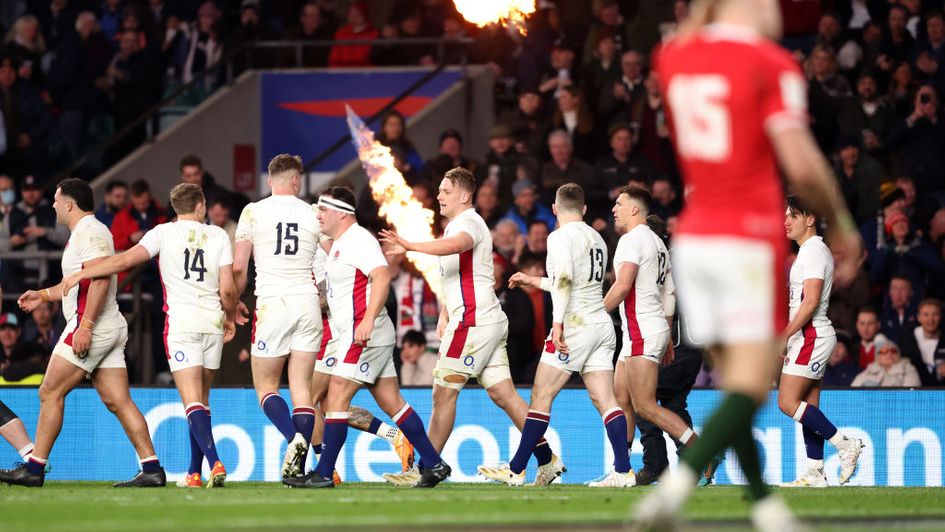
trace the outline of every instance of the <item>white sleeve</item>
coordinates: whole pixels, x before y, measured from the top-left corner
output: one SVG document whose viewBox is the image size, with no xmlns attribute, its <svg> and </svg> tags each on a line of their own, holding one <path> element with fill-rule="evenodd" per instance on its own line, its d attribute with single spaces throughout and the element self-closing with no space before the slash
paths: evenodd
<svg viewBox="0 0 945 532">
<path fill-rule="evenodd" d="M 551 279 L 552 318 L 554 323 L 563 323 L 566 312 L 570 299 L 573 282 L 573 264 L 567 240 L 554 233 L 548 237 L 547 248 L 547 261 L 550 271 L 548 275 Z"/>
<path fill-rule="evenodd" d="M 640 237 L 640 233 L 628 233 L 619 239 L 617 248 L 614 257 L 614 270 L 616 274 L 619 269 L 620 264 L 627 262 L 631 262 L 638 265 L 641 263 L 643 254 L 643 242 Z"/>
<path fill-rule="evenodd" d="M 798 259 L 803 280 L 814 279 L 825 280 L 827 273 L 827 263 L 819 253 L 815 253 L 808 249 L 808 252 L 799 254 Z"/>
<path fill-rule="evenodd" d="M 240 216 L 235 234 L 235 241 L 246 240 L 252 242 L 255 225 L 255 218 L 252 212 L 253 205 L 251 204 L 245 206 Z"/>
<path fill-rule="evenodd" d="M 219 259 L 219 268 L 233 264 L 233 253 L 231 244 L 228 235 L 222 230 L 218 233 L 222 243 Z"/>
<path fill-rule="evenodd" d="M 153 258 L 160 253 L 161 243 L 163 239 L 163 230 L 164 224 L 155 227 L 148 231 L 137 244 L 141 246 L 148 252 L 149 257 Z"/>
<path fill-rule="evenodd" d="M 456 233 L 463 232 L 467 234 L 472 238 L 474 246 L 480 243 L 483 239 L 483 235 L 481 229 L 478 224 L 474 223 L 474 220 L 466 219 L 457 224 L 455 229 Z"/>
<path fill-rule="evenodd" d="M 664 314 L 667 317 L 672 317 L 675 313 L 676 302 L 675 287 L 671 270 L 668 270 L 662 292 L 662 302 Z"/>
<path fill-rule="evenodd" d="M 357 240 L 357 251 L 353 263 L 354 267 L 366 275 L 378 267 L 383 266 L 387 268 L 388 264 L 379 244 L 370 234 L 366 232 Z"/>
</svg>

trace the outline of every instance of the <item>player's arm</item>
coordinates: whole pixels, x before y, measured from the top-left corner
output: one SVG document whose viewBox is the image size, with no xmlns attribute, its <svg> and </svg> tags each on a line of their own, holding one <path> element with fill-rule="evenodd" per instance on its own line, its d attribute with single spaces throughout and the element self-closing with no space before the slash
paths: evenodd
<svg viewBox="0 0 945 532">
<path fill-rule="evenodd" d="M 82 314 L 77 330 L 73 334 L 73 342 L 72 347 L 74 352 L 79 358 L 83 358 L 87 355 L 91 342 L 91 334 L 100 313 L 104 306 L 111 280 L 108 276 L 93 278 L 89 286 L 84 315 Z M 90 269 L 106 261 L 108 257 L 100 257 L 83 262 L 83 269 Z"/>
<path fill-rule="evenodd" d="M 607 312 L 611 312 L 618 307 L 621 301 L 625 300 L 631 289 L 636 276 L 639 270 L 639 265 L 633 262 L 622 262 L 617 272 L 616 280 L 605 296 L 604 301 L 605 308 Z"/>
<path fill-rule="evenodd" d="M 244 292 L 248 281 L 248 270 L 249 260 L 252 254 L 253 246 L 251 240 L 239 240 L 235 242 L 232 270 L 238 297 Z"/>
<path fill-rule="evenodd" d="M 391 275 L 387 265 L 374 268 L 368 275 L 371 282 L 371 293 L 365 313 L 364 317 L 356 328 L 354 334 L 355 342 L 362 345 L 366 345 L 371 335 L 375 320 L 385 304 L 389 291 L 391 280 Z"/>
<path fill-rule="evenodd" d="M 461 253 L 473 248 L 474 244 L 473 238 L 468 234 L 464 232 L 448 237 L 426 242 L 411 242 L 404 239 L 395 232 L 383 229 L 380 234 L 382 242 L 389 244 L 388 255 L 402 254 L 411 251 L 437 256 L 447 256 Z"/>
<path fill-rule="evenodd" d="M 224 330 L 224 342 L 229 342 L 235 334 L 235 320 L 237 308 L 239 301 L 232 263 L 219 268 L 219 291 L 222 307 L 225 313 Z"/>
<path fill-rule="evenodd" d="M 447 308 L 445 304 L 442 304 L 437 324 L 436 332 L 439 339 L 442 339 L 449 322 L 449 313 Z"/>
<path fill-rule="evenodd" d="M 128 270 L 151 259 L 149 251 L 139 244 L 121 253 L 104 258 L 91 267 L 87 266 L 68 276 L 64 277 L 60 285 L 63 295 L 82 280 L 91 279 L 107 278 L 113 274 Z"/>
<path fill-rule="evenodd" d="M 670 331 L 672 331 L 676 304 L 675 287 L 672 276 L 672 270 L 667 270 L 665 282 L 662 288 L 662 306 Z M 671 334 L 663 359 L 661 361 L 662 365 L 667 365 L 673 362 L 675 357 L 674 347 Z"/>
<path fill-rule="evenodd" d="M 570 350 L 564 339 L 563 323 L 569 304 L 572 292 L 573 280 L 573 264 L 570 254 L 567 249 L 561 249 L 562 245 L 555 240 L 549 239 L 548 254 L 548 268 L 551 274 L 546 283 L 544 277 L 541 284 L 543 289 L 547 288 L 551 295 L 552 303 L 552 341 L 559 352 L 567 354 Z"/>
<path fill-rule="evenodd" d="M 789 338 L 799 331 L 807 323 L 811 320 L 819 304 L 824 286 L 824 280 L 817 278 L 808 278 L 803 281 L 803 297 L 797 312 L 784 331 L 784 339 Z"/>
</svg>

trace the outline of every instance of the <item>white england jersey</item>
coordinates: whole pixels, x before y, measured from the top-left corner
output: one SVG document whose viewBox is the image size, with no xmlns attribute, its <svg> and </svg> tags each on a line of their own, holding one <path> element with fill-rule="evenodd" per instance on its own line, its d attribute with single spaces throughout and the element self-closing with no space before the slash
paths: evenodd
<svg viewBox="0 0 945 532">
<path fill-rule="evenodd" d="M 637 264 L 639 268 L 636 277 L 626 298 L 620 306 L 620 310 L 624 339 L 640 340 L 669 330 L 662 302 L 668 279 L 671 274 L 669 254 L 662 240 L 645 224 L 641 224 L 620 237 L 613 261 L 615 273 L 619 272 L 621 265 L 626 262 Z"/>
<path fill-rule="evenodd" d="M 824 283 L 819 302 L 811 319 L 796 335 L 809 335 L 814 331 L 817 337 L 835 336 L 835 332 L 827 313 L 832 286 L 834 263 L 831 251 L 820 236 L 813 236 L 803 243 L 790 270 L 790 318 L 794 319 L 803 298 L 803 282 L 808 279 L 821 279 Z"/>
<path fill-rule="evenodd" d="M 95 259 L 108 257 L 114 254 L 114 244 L 112 235 L 109 229 L 92 215 L 88 215 L 80 219 L 72 231 L 61 260 L 62 276 L 68 276 L 82 269 L 84 263 Z M 91 280 L 83 280 L 66 294 L 62 301 L 63 314 L 67 322 L 66 330 L 71 330 L 79 325 L 85 312 Z M 109 330 L 128 326 L 120 312 L 116 301 L 117 285 L 117 277 L 112 274 L 102 309 L 95 320 L 94 330 L 99 331 Z"/>
<path fill-rule="evenodd" d="M 606 245 L 599 233 L 583 222 L 572 222 L 564 225 L 550 234 L 547 240 L 546 272 L 553 286 L 563 283 L 570 285 L 570 297 L 566 308 L 553 307 L 553 321 L 571 327 L 587 324 L 607 323 L 612 322 L 604 307 L 602 285 L 608 253 Z"/>
<path fill-rule="evenodd" d="M 236 241 L 245 240 L 252 242 L 256 273 L 255 292 L 256 296 L 281 296 L 318 293 L 313 278 L 313 266 L 320 230 L 315 207 L 294 196 L 288 195 L 274 195 L 248 205 L 242 210 L 235 236 Z"/>
<path fill-rule="evenodd" d="M 462 233 L 468 234 L 474 243 L 472 248 L 459 254 L 440 256 L 439 261 L 445 303 L 448 310 L 450 323 L 457 322 L 468 327 L 498 323 L 507 319 L 494 292 L 494 266 L 492 254 L 493 243 L 490 231 L 484 221 L 473 209 L 469 208 L 450 221 L 445 229 L 444 239 Z"/>
<path fill-rule="evenodd" d="M 372 283 L 368 275 L 377 267 L 388 267 L 379 243 L 371 233 L 359 225 L 355 224 L 348 228 L 338 239 L 334 240 L 328 254 L 328 259 L 326 264 L 328 299 L 332 337 L 349 343 L 354 341 L 354 331 L 363 318 L 371 297 Z M 395 333 L 393 325 L 384 307 L 381 307 L 367 347 L 389 346 L 395 344 Z M 386 301 L 387 294 L 383 294 Z"/>
<path fill-rule="evenodd" d="M 232 251 L 228 235 L 222 228 L 187 220 L 158 225 L 146 233 L 138 244 L 144 248 L 152 258 L 158 254 L 161 282 L 164 295 L 165 334 L 191 333 L 223 334 L 223 323 L 225 316 L 220 297 L 219 268 L 233 264 Z"/>
</svg>

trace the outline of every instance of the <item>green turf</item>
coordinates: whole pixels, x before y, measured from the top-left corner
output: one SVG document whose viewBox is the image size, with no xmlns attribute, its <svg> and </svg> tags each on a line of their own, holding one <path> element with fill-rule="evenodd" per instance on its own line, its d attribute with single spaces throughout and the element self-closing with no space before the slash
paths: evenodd
<svg viewBox="0 0 945 532">
<path fill-rule="evenodd" d="M 412 527 L 420 525 L 493 528 L 497 526 L 554 525 L 560 529 L 587 527 L 616 527 L 624 520 L 632 503 L 651 489 L 604 490 L 568 485 L 555 485 L 548 488 L 509 488 L 493 484 L 445 484 L 433 490 L 401 489 L 378 484 L 344 484 L 332 490 L 291 490 L 274 483 L 229 483 L 225 489 L 113 489 L 102 483 L 51 482 L 41 489 L 0 486 L 0 530 L 66 530 L 73 531 L 271 529 L 389 525 Z M 945 490 L 932 488 L 846 488 L 838 488 L 780 491 L 799 515 L 813 519 L 818 529 L 865 529 L 932 530 L 945 522 Z M 719 486 L 700 490 L 686 509 L 686 516 L 702 527 L 709 524 L 713 528 L 739 527 L 749 514 L 740 488 Z M 903 517 L 907 522 L 870 527 L 869 520 Z"/>
</svg>

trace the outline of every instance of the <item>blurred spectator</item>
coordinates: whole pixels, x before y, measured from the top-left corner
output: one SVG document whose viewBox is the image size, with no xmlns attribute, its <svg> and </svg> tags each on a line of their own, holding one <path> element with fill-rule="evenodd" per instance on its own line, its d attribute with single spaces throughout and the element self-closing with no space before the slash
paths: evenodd
<svg viewBox="0 0 945 532">
<path fill-rule="evenodd" d="M 863 369 L 875 360 L 876 351 L 875 349 L 877 341 L 886 339 L 885 335 L 879 332 L 880 326 L 879 313 L 871 307 L 863 307 L 858 311 L 856 320 L 857 342 L 856 360 L 859 367 Z"/>
<path fill-rule="evenodd" d="M 32 15 L 23 15 L 18 19 L 4 40 L 3 50 L 13 56 L 19 66 L 18 73 L 20 80 L 31 83 L 37 90 L 43 90 L 45 83 L 45 76 L 42 69 L 42 62 L 44 54 L 48 51 L 45 40 L 41 32 L 38 19 Z"/>
<path fill-rule="evenodd" d="M 945 128 L 938 111 L 938 97 L 931 86 L 925 85 L 916 92 L 913 113 L 895 126 L 891 133 L 889 148 L 898 150 L 896 160 L 902 173 L 913 176 L 918 192 L 940 191 L 945 190 L 945 150 L 941 150 L 941 143 L 945 135 Z"/>
<path fill-rule="evenodd" d="M 537 358 L 533 343 L 533 333 L 535 326 L 535 320 L 531 303 L 529 296 L 520 287 L 508 288 L 505 261 L 494 256 L 495 289 L 502 308 L 508 317 L 509 323 L 509 329 L 507 345 L 509 363 L 513 382 L 518 383 L 525 383 L 525 369 Z"/>
<path fill-rule="evenodd" d="M 51 204 L 43 197 L 41 185 L 34 176 L 27 176 L 21 183 L 22 200 L 12 210 L 9 217 L 11 240 L 11 249 L 15 251 L 34 251 L 61 250 L 68 240 L 70 231 L 64 226 L 57 225 L 56 214 Z M 24 261 L 24 265 L 36 263 Z M 26 266 L 29 270 L 34 267 Z"/>
<path fill-rule="evenodd" d="M 672 216 L 677 215 L 681 209 L 681 203 L 678 198 L 678 194 L 676 189 L 671 180 L 667 177 L 659 177 L 653 181 L 652 188 L 652 197 L 655 203 L 651 208 L 651 213 L 656 215 L 665 220 Z"/>
<path fill-rule="evenodd" d="M 50 353 L 48 347 L 34 342 L 26 341 L 21 338 L 21 329 L 16 316 L 12 313 L 0 314 L 0 344 L 3 352 L 0 358 L 0 384 L 6 385 L 11 384 L 34 385 L 40 384 Z"/>
<path fill-rule="evenodd" d="M 417 330 L 409 330 L 404 335 L 400 352 L 400 359 L 401 363 L 399 378 L 401 386 L 433 386 L 433 373 L 437 360 L 437 355 L 427 351 L 427 343 L 424 334 Z"/>
<path fill-rule="evenodd" d="M 918 84 L 913 74 L 911 66 L 907 63 L 901 63 L 896 65 L 892 72 L 892 77 L 889 83 L 888 90 L 887 99 L 895 111 L 898 118 L 908 116 L 914 109 L 914 99 Z"/>
<path fill-rule="evenodd" d="M 861 234 L 864 244 L 864 248 L 868 254 L 870 263 L 874 261 L 879 252 L 886 247 L 887 243 L 885 228 L 885 220 L 894 213 L 903 211 L 904 205 L 904 193 L 892 183 L 882 183 L 879 194 L 881 209 L 876 215 L 864 221 L 861 226 Z"/>
<path fill-rule="evenodd" d="M 401 345 L 409 331 L 418 331 L 423 334 L 430 334 L 435 341 L 435 330 L 438 317 L 438 309 L 436 297 L 430 289 L 422 275 L 402 255 L 386 256 L 391 275 L 391 290 L 394 307 L 391 315 L 395 325 L 397 344 Z M 424 346 L 428 343 L 424 339 Z"/>
<path fill-rule="evenodd" d="M 600 101 L 604 96 L 602 91 L 612 91 L 615 83 L 619 81 L 622 75 L 619 59 L 620 55 L 616 47 L 615 37 L 612 31 L 607 30 L 599 32 L 593 51 L 593 60 L 584 66 L 584 73 L 582 77 L 589 106 L 597 117 Z"/>
<path fill-rule="evenodd" d="M 596 14 L 597 19 L 587 35 L 582 62 L 586 64 L 591 63 L 595 58 L 595 52 L 601 40 L 601 35 L 607 35 L 611 36 L 616 54 L 621 54 L 629 49 L 627 42 L 628 28 L 620 9 L 619 3 L 615 0 L 603 0 Z"/>
<path fill-rule="evenodd" d="M 485 185 L 477 188 L 475 202 L 475 207 L 476 211 L 483 219 L 490 230 L 494 229 L 504 213 L 500 209 L 496 187 L 492 185 Z"/>
<path fill-rule="evenodd" d="M 377 139 L 378 142 L 390 148 L 392 152 L 397 152 L 406 164 L 408 171 L 420 172 L 423 166 L 423 161 L 413 143 L 407 138 L 406 121 L 404 117 L 400 112 L 393 110 L 384 116 Z"/>
<path fill-rule="evenodd" d="M 130 206 L 116 214 L 111 229 L 116 251 L 121 251 L 129 249 L 138 243 L 147 231 L 155 226 L 168 221 L 165 211 L 153 198 L 148 183 L 142 179 L 132 183 L 130 187 Z"/>
<path fill-rule="evenodd" d="M 921 383 L 918 373 L 909 360 L 902 358 L 897 344 L 890 340 L 880 340 L 876 342 L 877 356 L 876 360 L 855 377 L 851 386 L 856 387 L 920 387 Z"/>
<path fill-rule="evenodd" d="M 945 268 L 935 249 L 916 232 L 903 212 L 895 212 L 885 219 L 885 227 L 888 239 L 885 247 L 876 253 L 870 267 L 870 277 L 873 282 L 885 286 L 893 276 L 901 276 L 909 280 L 917 298 L 923 297 L 926 279 L 934 276 L 945 275 Z"/>
<path fill-rule="evenodd" d="M 112 107 L 116 131 L 127 127 L 161 98 L 161 71 L 154 68 L 154 57 L 147 51 L 140 48 L 141 39 L 137 31 L 125 31 L 119 35 L 119 48 L 107 70 L 105 77 L 100 83 L 103 89 L 111 92 Z M 147 134 L 146 123 L 142 121 L 137 125 L 114 146 L 111 158 L 115 162 L 131 152 L 145 140 Z"/>
<path fill-rule="evenodd" d="M 485 157 L 477 175 L 477 184 L 481 186 L 488 183 L 496 187 L 499 193 L 500 205 L 504 207 L 510 205 L 512 201 L 512 186 L 518 180 L 520 168 L 525 167 L 537 170 L 537 163 L 529 157 L 513 149 L 513 144 L 511 128 L 504 124 L 497 124 L 491 129 L 489 137 L 489 150 Z"/>
<path fill-rule="evenodd" d="M 213 2 L 207 1 L 199 7 L 197 19 L 191 28 L 189 38 L 186 44 L 187 52 L 182 72 L 182 81 L 186 84 L 194 80 L 196 75 L 215 66 L 223 56 L 222 27 L 221 13 Z M 214 84 L 210 76 L 203 79 L 204 87 L 209 87 Z"/>
<path fill-rule="evenodd" d="M 235 245 L 235 232 L 238 224 L 231 218 L 231 208 L 227 198 L 218 196 L 208 203 L 207 208 L 207 216 L 210 224 L 222 228 L 227 234 L 230 240 L 231 245 Z"/>
<path fill-rule="evenodd" d="M 273 39 L 269 26 L 263 23 L 261 19 L 259 0 L 242 0 L 240 7 L 238 24 L 234 30 L 230 32 L 223 47 L 225 51 L 235 50 L 242 46 L 253 45 L 257 41 Z M 270 49 L 259 49 L 249 46 L 244 54 L 239 54 L 233 61 L 233 73 L 235 77 L 247 69 L 272 66 Z M 320 66 L 325 66 L 327 62 L 327 47 L 314 48 L 322 53 L 324 61 Z M 303 54 L 311 48 L 305 48 Z M 329 33 L 326 39 L 331 38 Z M 290 66 L 295 66 L 294 61 Z M 287 49 L 279 49 L 280 52 Z"/>
<path fill-rule="evenodd" d="M 22 339 L 27 342 L 35 342 L 45 346 L 51 352 L 57 343 L 65 325 L 57 322 L 55 310 L 53 303 L 49 302 L 44 302 L 34 309 L 24 326 L 22 335 Z"/>
<path fill-rule="evenodd" d="M 18 317 L 13 313 L 4 313 L 0 315 L 0 347 L 2 347 L 2 352 L 0 352 L 0 367 L 4 367 L 8 364 L 14 348 L 19 339 L 21 332 Z"/>
<path fill-rule="evenodd" d="M 518 180 L 513 187 L 514 202 L 504 218 L 517 222 L 520 234 L 526 234 L 531 222 L 537 220 L 545 222 L 548 227 L 556 227 L 556 220 L 549 208 L 538 202 L 537 188 L 530 180 Z"/>
<path fill-rule="evenodd" d="M 945 206 L 941 206 L 935 211 L 930 218 L 928 225 L 927 237 L 936 249 L 941 249 L 943 241 L 945 241 Z"/>
<path fill-rule="evenodd" d="M 95 217 L 102 223 L 108 227 L 111 228 L 113 222 L 116 214 L 127 207 L 129 199 L 129 192 L 127 183 L 119 180 L 112 180 L 106 186 L 103 204 L 95 211 Z"/>
<path fill-rule="evenodd" d="M 52 114 L 48 105 L 42 98 L 37 88 L 27 81 L 18 79 L 18 70 L 22 67 L 11 54 L 0 55 L 0 112 L 2 116 L 6 142 L 6 152 L 0 155 L 0 168 L 16 176 L 40 171 L 44 163 L 45 141 L 52 123 Z"/>
<path fill-rule="evenodd" d="M 619 123 L 610 127 L 608 134 L 611 153 L 597 160 L 595 168 L 595 186 L 588 191 L 588 205 L 591 216 L 598 218 L 608 218 L 611 207 L 618 196 L 620 189 L 628 184 L 631 180 L 638 179 L 648 180 L 652 175 L 652 169 L 646 161 L 638 157 L 631 158 L 633 132 L 628 124 Z"/>
<path fill-rule="evenodd" d="M 585 190 L 589 190 L 593 186 L 594 169 L 590 164 L 574 157 L 574 150 L 570 136 L 563 130 L 557 129 L 548 136 L 548 147 L 552 160 L 544 164 L 540 180 L 541 186 L 541 198 L 552 201 L 558 188 L 562 185 L 568 183 L 575 183 L 579 185 Z"/>
<path fill-rule="evenodd" d="M 100 30 L 95 15 L 90 12 L 82 12 L 75 21 L 75 32 L 68 33 L 55 51 L 49 74 L 48 82 L 53 101 L 60 111 L 57 121 L 57 132 L 69 158 L 74 160 L 81 154 L 85 145 L 91 117 L 105 108 L 105 93 L 96 86 L 96 80 L 104 77 L 109 63 L 110 47 Z"/>
<path fill-rule="evenodd" d="M 895 178 L 894 183 L 903 193 L 903 206 L 902 211 L 908 218 L 913 225 L 923 225 L 931 218 L 933 214 L 939 207 L 939 200 L 931 195 L 925 194 L 919 196 L 913 178 L 907 175 L 902 175 Z"/>
<path fill-rule="evenodd" d="M 646 93 L 646 97 L 635 102 L 634 106 L 628 109 L 628 113 L 625 118 L 634 133 L 633 141 L 635 154 L 649 163 L 656 175 L 665 175 L 675 170 L 675 161 L 671 143 L 669 139 L 669 131 L 666 121 L 657 74 L 651 71 L 645 79 L 644 86 Z"/>
<path fill-rule="evenodd" d="M 941 325 L 942 304 L 938 299 L 925 299 L 918 304 L 917 320 L 919 324 L 913 331 L 904 330 L 901 342 L 901 352 L 903 357 L 909 359 L 917 371 L 923 386 L 940 386 L 945 385 L 945 339 L 942 334 Z"/>
<path fill-rule="evenodd" d="M 538 90 L 532 86 L 525 86 L 520 88 L 517 100 L 517 107 L 505 111 L 498 117 L 497 122 L 509 128 L 512 136 L 516 139 L 516 143 L 521 145 L 517 150 L 537 159 L 541 157 L 544 149 L 543 142 L 550 126 L 549 120 L 542 109 L 542 101 Z"/>
<path fill-rule="evenodd" d="M 309 1 L 302 6 L 299 16 L 299 24 L 288 29 L 282 34 L 282 40 L 291 41 L 329 41 L 333 39 L 336 29 L 324 15 L 316 1 Z M 301 65 L 297 64 L 296 48 L 288 46 L 279 49 L 277 60 L 277 66 L 285 68 L 298 66 L 311 68 L 328 66 L 328 60 L 329 46 L 313 46 L 303 47 L 301 51 Z"/>
<path fill-rule="evenodd" d="M 851 331 L 856 329 L 858 311 L 868 305 L 870 300 L 872 287 L 868 274 L 863 268 L 867 256 L 864 250 L 858 262 L 857 273 L 853 281 L 848 285 L 843 287 L 833 286 L 830 295 L 827 316 L 836 329 Z M 835 265 L 840 262 L 839 258 L 835 253 L 834 258 Z"/>
<path fill-rule="evenodd" d="M 901 342 L 902 331 L 912 330 L 916 325 L 916 311 L 912 303 L 914 292 L 912 283 L 908 278 L 900 276 L 893 276 L 888 285 L 888 300 L 884 305 L 881 320 L 881 332 L 889 339 L 894 342 Z"/>
<path fill-rule="evenodd" d="M 418 9 L 409 12 L 396 23 L 384 26 L 381 37 L 372 48 L 370 56 L 372 65 L 423 65 L 430 66 L 436 63 L 435 53 L 436 49 L 430 44 L 385 44 L 386 40 L 402 38 L 409 39 L 428 37 L 422 30 L 422 14 Z"/>
<path fill-rule="evenodd" d="M 558 98 L 566 87 L 575 87 L 580 85 L 579 72 L 575 58 L 575 51 L 565 39 L 558 39 L 555 43 L 550 56 L 550 66 L 541 75 L 539 82 L 538 91 L 544 101 L 548 103 Z"/>
<path fill-rule="evenodd" d="M 808 94 L 809 110 L 811 117 L 811 129 L 821 149 L 826 152 L 832 151 L 839 131 L 838 108 L 841 101 L 850 96 L 850 90 L 848 82 L 844 78 L 837 75 L 837 65 L 834 51 L 829 45 L 817 44 L 805 64 L 808 80 Z"/>
<path fill-rule="evenodd" d="M 508 218 L 504 218 L 496 223 L 493 233 L 493 243 L 496 251 L 496 255 L 502 259 L 504 263 L 510 266 L 516 254 L 517 247 L 523 236 L 516 221 Z"/>
<path fill-rule="evenodd" d="M 880 207 L 880 187 L 884 178 L 884 172 L 880 165 L 871 157 L 861 152 L 859 138 L 855 136 L 845 136 L 838 144 L 838 154 L 835 169 L 845 199 L 857 223 L 861 224 L 872 217 L 875 217 Z"/>
<path fill-rule="evenodd" d="M 3 222 L 0 222 L 4 227 L 8 226 L 6 218 L 13 209 L 16 202 L 16 192 L 13 179 L 9 176 L 4 174 L 0 174 L 0 218 Z"/>
<path fill-rule="evenodd" d="M 851 338 L 844 332 L 838 330 L 837 337 L 837 341 L 833 352 L 831 356 L 828 360 L 828 364 L 822 382 L 823 386 L 835 386 L 839 387 L 850 386 L 854 379 L 861 370 L 856 363 L 850 358 L 849 349 Z"/>
<path fill-rule="evenodd" d="M 888 61 L 899 61 L 904 62 L 909 60 L 914 43 L 914 39 L 906 27 L 908 19 L 908 13 L 906 9 L 900 5 L 896 4 L 889 5 L 885 31 L 881 41 L 881 45 L 882 55 L 879 57 Z"/>
<path fill-rule="evenodd" d="M 201 187 L 208 206 L 214 200 L 219 198 L 228 201 L 232 200 L 232 193 L 225 188 L 217 184 L 213 176 L 204 169 L 202 161 L 200 157 L 194 154 L 188 154 L 182 158 L 179 164 L 179 169 L 181 182 L 199 185 Z M 233 206 L 231 202 L 231 211 Z"/>
<path fill-rule="evenodd" d="M 103 35 L 109 43 L 115 40 L 121 26 L 122 0 L 105 0 L 101 5 L 98 17 Z"/>
<path fill-rule="evenodd" d="M 362 0 L 357 0 L 350 5 L 347 14 L 347 24 L 339 29 L 334 36 L 334 40 L 363 40 L 372 41 L 378 38 L 378 32 L 369 20 L 367 4 Z M 370 58 L 371 44 L 335 45 L 331 48 L 329 56 L 329 67 L 363 67 L 370 66 Z"/>
<path fill-rule="evenodd" d="M 453 168 L 460 167 L 465 168 L 475 174 L 479 165 L 474 161 L 467 158 L 463 153 L 463 140 L 461 135 L 456 129 L 446 129 L 439 135 L 439 152 L 437 156 L 423 164 L 423 171 L 424 179 L 435 189 L 437 189 L 444 173 Z"/>
<path fill-rule="evenodd" d="M 76 20 L 78 12 L 78 7 L 70 4 L 70 0 L 52 0 L 48 2 L 36 2 L 35 4 L 37 9 L 36 14 L 40 20 L 43 32 L 51 48 L 58 46 L 62 40 L 64 40 L 71 30 Z M 44 3 L 49 7 L 42 6 Z"/>
<path fill-rule="evenodd" d="M 941 66 L 945 60 L 945 21 L 941 12 L 931 12 L 926 15 L 925 22 L 925 36 L 917 45 L 917 49 L 921 52 L 927 52 L 931 54 L 932 58 L 937 64 Z"/>
<path fill-rule="evenodd" d="M 529 331 L 530 347 L 527 356 L 514 361 L 510 360 L 510 365 L 513 375 L 513 383 L 516 375 L 520 375 L 527 382 L 532 382 L 534 374 L 534 366 L 544 347 L 546 337 L 551 327 L 551 300 L 550 293 L 537 288 L 523 287 L 522 289 L 530 301 L 534 324 L 531 331 Z M 523 255 L 520 265 L 520 271 L 529 276 L 542 277 L 545 275 L 543 258 L 535 255 Z"/>
<path fill-rule="evenodd" d="M 596 119 L 603 124 L 610 123 L 625 115 L 627 109 L 633 108 L 634 104 L 645 97 L 644 79 L 645 63 L 644 57 L 641 53 L 631 50 L 623 53 L 620 60 L 621 70 L 621 75 L 609 90 L 602 90 L 598 105 Z"/>
<path fill-rule="evenodd" d="M 557 98 L 557 109 L 552 120 L 552 128 L 565 130 L 571 139 L 575 157 L 584 160 L 595 160 L 598 154 L 593 118 L 584 100 L 580 90 L 572 86 L 567 86 L 561 90 Z"/>
<path fill-rule="evenodd" d="M 875 75 L 870 72 L 865 72 L 859 75 L 856 85 L 856 95 L 843 99 L 840 103 L 839 119 L 840 133 L 846 137 L 854 137 L 859 139 L 862 146 L 874 156 L 878 156 L 884 152 L 885 143 L 896 120 L 895 112 L 884 99 L 880 97 Z"/>
<path fill-rule="evenodd" d="M 525 261 L 525 257 L 537 259 L 540 264 L 545 264 L 547 255 L 547 240 L 550 230 L 546 221 L 542 220 L 534 220 L 529 223 L 528 230 L 524 238 L 517 241 L 516 250 L 516 254 L 513 258 L 513 264 L 520 266 Z"/>
</svg>

